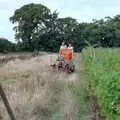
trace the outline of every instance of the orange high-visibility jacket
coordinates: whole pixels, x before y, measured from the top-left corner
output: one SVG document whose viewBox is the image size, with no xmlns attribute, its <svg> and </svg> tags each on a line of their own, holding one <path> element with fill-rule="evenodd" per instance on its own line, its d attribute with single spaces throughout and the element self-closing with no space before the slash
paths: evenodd
<svg viewBox="0 0 120 120">
<path fill-rule="evenodd" d="M 63 54 L 63 53 L 65 49 L 64 47 L 61 47 L 59 51 L 59 54 Z"/>
<path fill-rule="evenodd" d="M 72 53 L 72 58 L 73 56 L 73 47 L 68 47 L 69 51 L 70 49 Z"/>
<path fill-rule="evenodd" d="M 66 48 L 67 49 L 63 49 L 65 50 L 61 52 L 63 52 L 64 59 L 67 60 L 71 60 L 72 58 L 72 51 L 71 50 Z"/>
</svg>

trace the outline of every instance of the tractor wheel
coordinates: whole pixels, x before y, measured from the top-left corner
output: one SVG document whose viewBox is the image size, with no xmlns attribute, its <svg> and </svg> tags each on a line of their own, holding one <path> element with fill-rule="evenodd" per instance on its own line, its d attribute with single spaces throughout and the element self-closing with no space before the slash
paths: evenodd
<svg viewBox="0 0 120 120">
<path fill-rule="evenodd" d="M 71 72 L 75 72 L 75 65 L 74 65 L 70 68 L 71 70 Z"/>
<path fill-rule="evenodd" d="M 58 68 L 59 71 L 63 70 L 62 69 L 62 65 L 63 64 L 59 63 Z"/>
<path fill-rule="evenodd" d="M 67 73 L 71 73 L 70 67 L 68 63 L 67 65 L 66 63 L 65 70 Z"/>
</svg>

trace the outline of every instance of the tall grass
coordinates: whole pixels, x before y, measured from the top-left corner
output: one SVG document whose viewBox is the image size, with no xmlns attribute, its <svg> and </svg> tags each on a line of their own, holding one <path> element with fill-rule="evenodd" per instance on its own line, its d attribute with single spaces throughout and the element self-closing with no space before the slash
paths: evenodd
<svg viewBox="0 0 120 120">
<path fill-rule="evenodd" d="M 120 49 L 114 48 L 115 49 L 105 48 L 99 48 L 95 49 L 91 47 L 88 48 L 83 50 L 83 56 L 87 71 L 88 75 L 92 85 L 92 89 L 93 88 L 98 99 L 99 104 L 102 110 L 102 112 L 108 116 L 108 120 L 119 120 L 120 118 Z"/>
<path fill-rule="evenodd" d="M 46 55 L 42 57 L 31 58 L 30 60 L 20 60 L 10 61 L 6 64 L 0 68 L 0 82 L 2 82 L 6 95 L 12 108 L 17 120 L 36 120 L 34 119 L 41 120 L 51 120 L 56 117 L 55 116 L 57 111 L 59 111 L 60 103 L 61 92 L 63 91 L 64 85 L 63 79 L 64 77 L 54 73 L 50 71 L 48 71 L 49 61 L 55 56 L 50 56 Z M 2 115 L 2 120 L 8 120 L 9 118 L 3 103 L 1 99 L 0 100 L 0 118 Z"/>
<path fill-rule="evenodd" d="M 88 83 L 86 79 L 84 68 L 81 56 L 80 57 L 80 53 L 79 56 L 77 60 L 75 61 L 76 71 L 77 75 L 76 80 L 74 83 L 75 84 L 72 84 L 70 88 L 73 94 L 75 99 L 77 112 L 76 111 L 77 119 L 78 120 L 85 120 L 90 119 L 89 112 L 88 104 L 87 95 L 87 91 Z"/>
<path fill-rule="evenodd" d="M 52 54 L 46 54 L 46 55 L 38 57 L 34 57 L 28 60 L 20 60 L 18 59 L 10 61 L 6 64 L 0 67 L 0 82 L 2 82 L 6 95 L 12 108 L 17 120 L 76 120 L 75 112 L 74 99 L 69 88 L 69 84 L 73 84 L 72 83 L 76 75 L 72 74 L 71 76 L 65 73 L 59 72 L 58 71 L 54 72 L 50 69 L 49 64 L 53 63 L 56 55 Z M 4 106 L 0 98 L 0 119 L 4 120 L 8 120 L 10 118 L 9 117 Z"/>
</svg>

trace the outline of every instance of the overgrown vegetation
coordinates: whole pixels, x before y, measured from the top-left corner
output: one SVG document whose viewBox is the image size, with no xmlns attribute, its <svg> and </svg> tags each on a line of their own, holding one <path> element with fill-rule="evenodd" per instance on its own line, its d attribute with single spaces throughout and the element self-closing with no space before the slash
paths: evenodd
<svg viewBox="0 0 120 120">
<path fill-rule="evenodd" d="M 77 120 L 84 120 L 89 119 L 93 116 L 92 115 L 90 116 L 88 104 L 88 97 L 87 99 L 88 93 L 87 94 L 88 90 L 87 92 L 88 88 L 88 81 L 87 81 L 84 69 L 82 58 L 80 58 L 80 53 L 79 56 L 77 60 L 74 62 L 76 63 L 77 73 L 78 73 L 76 79 L 73 84 L 69 85 L 71 86 L 69 87 L 72 92 L 75 99 L 76 106 L 77 112 L 76 111 L 77 116 Z"/>
<path fill-rule="evenodd" d="M 120 53 L 120 49 L 106 49 L 101 48 L 95 49 L 91 47 L 88 48 L 83 50 L 83 55 L 86 66 L 86 67 L 88 74 L 92 87 L 92 88 L 95 92 L 96 95 L 98 99 L 99 104 L 102 110 L 102 112 L 108 116 L 108 120 L 119 120 L 120 118 Z"/>
</svg>

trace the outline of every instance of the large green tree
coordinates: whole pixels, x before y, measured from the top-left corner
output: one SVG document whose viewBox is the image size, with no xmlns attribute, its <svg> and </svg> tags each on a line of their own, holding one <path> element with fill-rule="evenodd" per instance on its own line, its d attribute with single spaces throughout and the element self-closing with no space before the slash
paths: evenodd
<svg viewBox="0 0 120 120">
<path fill-rule="evenodd" d="M 16 10 L 14 14 L 10 19 L 10 21 L 13 21 L 11 22 L 17 26 L 14 27 L 15 33 L 16 31 L 15 37 L 17 41 L 22 42 L 23 42 L 23 46 L 24 45 L 26 50 L 32 50 L 32 52 L 35 48 L 34 47 L 34 40 L 35 36 L 38 37 L 37 35 L 38 31 L 40 34 L 44 34 L 46 31 L 45 32 L 46 26 L 47 20 L 48 22 L 51 15 L 51 14 L 50 10 L 45 6 L 40 4 L 32 4 L 34 3 L 26 5 L 25 5 L 19 9 Z"/>
</svg>

